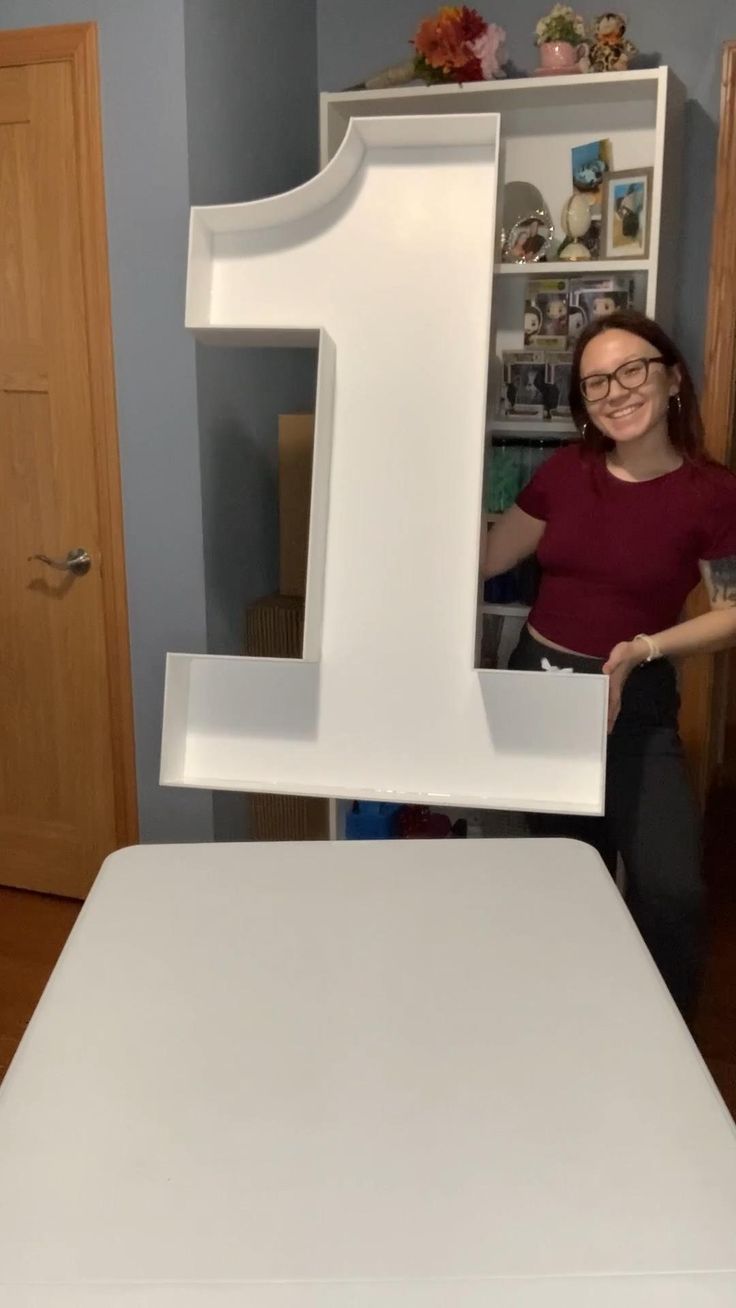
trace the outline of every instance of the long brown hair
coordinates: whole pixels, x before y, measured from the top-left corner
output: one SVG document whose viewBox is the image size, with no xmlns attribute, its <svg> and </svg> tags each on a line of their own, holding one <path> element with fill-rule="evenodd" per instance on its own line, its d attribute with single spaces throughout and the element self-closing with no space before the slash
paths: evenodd
<svg viewBox="0 0 736 1308">
<path fill-rule="evenodd" d="M 600 454 L 613 447 L 614 442 L 600 431 L 591 420 L 580 389 L 581 356 L 589 342 L 605 331 L 615 329 L 631 333 L 653 346 L 669 368 L 677 366 L 680 372 L 679 403 L 674 396 L 668 409 L 668 435 L 672 446 L 688 460 L 695 463 L 710 463 L 705 450 L 704 430 L 692 377 L 682 354 L 671 339 L 655 321 L 633 309 L 615 311 L 607 316 L 593 321 L 584 329 L 576 343 L 571 370 L 570 393 L 570 408 L 585 448 L 591 453 Z"/>
</svg>

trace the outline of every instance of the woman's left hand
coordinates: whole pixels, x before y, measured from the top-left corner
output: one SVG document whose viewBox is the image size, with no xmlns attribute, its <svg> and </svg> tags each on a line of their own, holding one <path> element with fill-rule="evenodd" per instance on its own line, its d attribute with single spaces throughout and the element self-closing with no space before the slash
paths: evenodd
<svg viewBox="0 0 736 1308">
<path fill-rule="evenodd" d="M 602 673 L 609 676 L 608 733 L 612 731 L 620 711 L 623 688 L 629 675 L 642 660 L 642 656 L 635 641 L 620 642 L 614 647 L 602 669 Z"/>
</svg>

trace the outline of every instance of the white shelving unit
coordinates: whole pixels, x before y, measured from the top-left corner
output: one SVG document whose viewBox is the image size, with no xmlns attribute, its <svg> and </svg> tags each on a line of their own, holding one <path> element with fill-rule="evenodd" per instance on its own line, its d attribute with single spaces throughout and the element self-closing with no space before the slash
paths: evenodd
<svg viewBox="0 0 736 1308">
<path fill-rule="evenodd" d="M 482 613 L 499 616 L 505 616 L 525 619 L 528 615 L 530 611 L 529 606 L 518 604 L 504 604 L 482 603 L 480 607 Z"/>
<path fill-rule="evenodd" d="M 528 181 L 538 186 L 556 225 L 555 239 L 562 240 L 561 214 L 572 189 L 571 148 L 600 138 L 611 140 L 613 170 L 653 167 L 649 256 L 643 260 L 592 260 L 582 263 L 496 264 L 493 293 L 487 434 L 566 438 L 576 435 L 571 420 L 538 421 L 495 417 L 495 399 L 500 389 L 500 358 L 503 351 L 523 348 L 523 312 L 527 277 L 531 275 L 557 276 L 632 275 L 637 306 L 667 327 L 671 326 L 676 275 L 676 244 L 668 227 L 663 240 L 661 214 L 678 214 L 679 181 L 684 87 L 668 68 L 605 74 L 591 74 L 552 78 L 526 78 L 460 86 L 406 87 L 388 91 L 324 93 L 320 102 L 320 143 L 322 168 L 336 154 L 352 117 L 499 112 L 501 125 L 499 191 L 507 181 Z M 529 611 L 521 605 L 481 604 L 478 611 L 508 617 L 512 638 Z M 344 813 L 332 802 L 332 834 L 340 834 Z"/>
<path fill-rule="evenodd" d="M 571 191 L 571 148 L 584 142 L 607 138 L 611 141 L 614 170 L 653 166 L 650 251 L 647 260 L 592 260 L 578 265 L 557 261 L 538 265 L 496 264 L 493 321 L 496 351 L 521 347 L 521 320 L 525 280 L 531 274 L 575 276 L 633 273 L 636 277 L 638 306 L 667 326 L 671 323 L 675 277 L 675 241 L 661 239 L 661 213 L 679 213 L 678 197 L 684 88 L 669 68 L 660 68 L 619 73 L 577 75 L 554 78 L 525 78 L 459 86 L 407 87 L 387 91 L 324 93 L 321 98 L 321 160 L 323 168 L 342 142 L 351 117 L 398 115 L 498 112 L 501 116 L 500 191 L 507 181 L 528 181 L 538 186 L 556 224 L 556 239 L 562 239 L 561 213 Z"/>
<path fill-rule="evenodd" d="M 576 434 L 576 430 L 571 419 L 553 418 L 547 421 L 526 419 L 500 418 L 490 417 L 487 423 L 487 434 L 506 434 L 520 436 L 564 437 L 568 436 L 572 437 Z"/>
<path fill-rule="evenodd" d="M 626 262 L 618 259 L 610 260 L 591 260 L 576 264 L 560 260 L 547 261 L 537 270 L 545 276 L 569 276 L 572 272 L 587 275 L 597 275 L 604 276 L 621 272 L 623 262 L 626 271 L 647 272 L 649 267 L 649 260 L 640 259 L 635 261 Z M 522 263 L 499 263 L 496 270 L 498 274 L 504 277 L 527 277 L 531 271 L 529 265 Z"/>
</svg>

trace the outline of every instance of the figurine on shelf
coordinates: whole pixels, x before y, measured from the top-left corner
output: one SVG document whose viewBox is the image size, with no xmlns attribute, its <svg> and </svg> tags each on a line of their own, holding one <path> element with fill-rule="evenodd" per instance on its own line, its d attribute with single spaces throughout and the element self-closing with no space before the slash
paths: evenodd
<svg viewBox="0 0 736 1308">
<path fill-rule="evenodd" d="M 589 52 L 590 70 L 596 72 L 626 71 L 629 61 L 638 51 L 634 44 L 626 38 L 627 18 L 620 13 L 606 12 L 593 21 L 592 40 Z"/>
<path fill-rule="evenodd" d="M 584 311 L 580 305 L 574 304 L 570 306 L 568 313 L 568 345 L 572 348 L 578 337 L 587 324 L 587 319 Z"/>
<path fill-rule="evenodd" d="M 558 252 L 557 258 L 564 261 L 575 261 L 590 260 L 591 252 L 582 239 L 589 232 L 592 222 L 590 208 L 584 195 L 576 191 L 567 201 L 563 211 L 563 220 L 566 236 Z"/>
<path fill-rule="evenodd" d="M 543 319 L 539 335 L 543 337 L 556 337 L 565 336 L 567 332 L 568 300 L 565 286 L 565 292 L 561 294 L 547 294 L 542 297 Z"/>
<path fill-rule="evenodd" d="M 524 344 L 528 345 L 538 337 L 541 333 L 543 320 L 540 308 L 533 302 L 528 301 L 525 303 L 524 322 Z"/>
<path fill-rule="evenodd" d="M 559 402 L 559 388 L 553 381 L 545 381 L 542 385 L 543 407 L 543 420 L 551 420 L 553 413 Z"/>
</svg>

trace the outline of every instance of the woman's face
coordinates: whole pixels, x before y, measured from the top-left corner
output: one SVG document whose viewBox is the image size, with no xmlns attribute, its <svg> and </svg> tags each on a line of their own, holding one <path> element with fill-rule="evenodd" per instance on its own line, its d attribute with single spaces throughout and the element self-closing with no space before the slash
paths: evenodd
<svg viewBox="0 0 736 1308">
<path fill-rule="evenodd" d="M 663 423 L 665 432 L 669 400 L 679 392 L 680 376 L 678 367 L 668 368 L 659 362 L 650 366 L 647 381 L 632 390 L 623 386 L 617 378 L 611 378 L 608 396 L 600 400 L 584 402 L 590 419 L 601 432 L 617 443 L 628 443 L 641 438 Z M 646 340 L 633 333 L 616 328 L 598 333 L 583 350 L 580 373 L 581 380 L 597 374 L 610 374 L 627 362 L 641 358 L 657 358 L 658 350 Z"/>
</svg>

